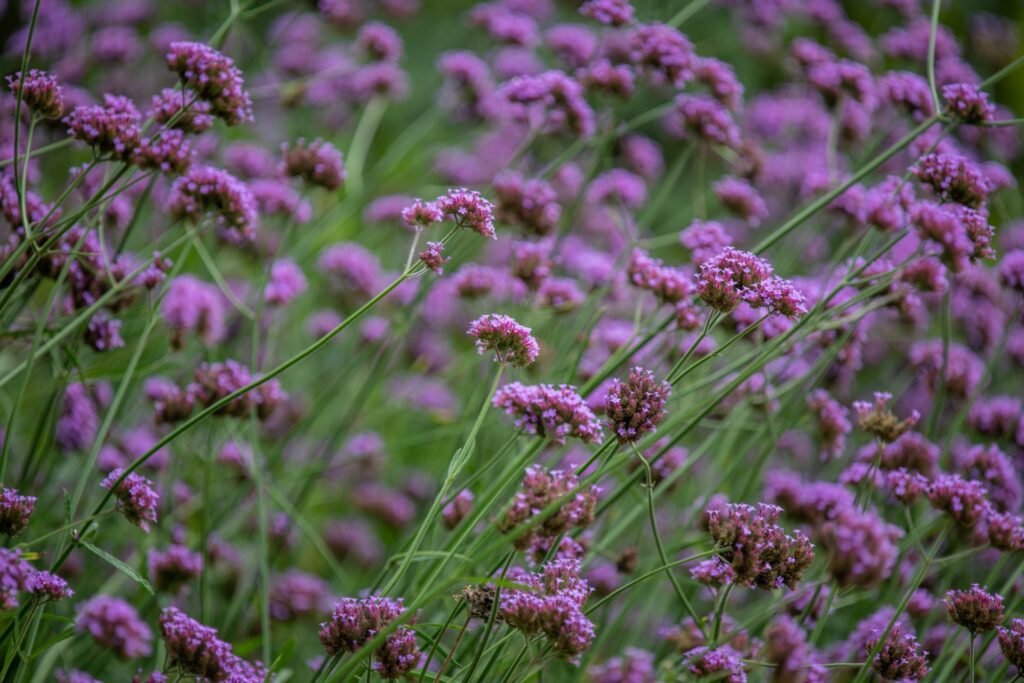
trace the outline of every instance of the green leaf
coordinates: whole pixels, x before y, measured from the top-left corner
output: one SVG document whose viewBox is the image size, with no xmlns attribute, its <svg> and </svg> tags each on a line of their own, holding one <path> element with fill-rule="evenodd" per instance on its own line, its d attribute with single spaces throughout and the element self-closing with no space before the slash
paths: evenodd
<svg viewBox="0 0 1024 683">
<path fill-rule="evenodd" d="M 87 549 L 117 569 L 131 579 L 142 586 L 146 591 L 155 597 L 155 592 L 151 585 L 145 578 L 132 568 L 116 557 L 87 541 L 81 539 L 80 544 Z"/>
</svg>

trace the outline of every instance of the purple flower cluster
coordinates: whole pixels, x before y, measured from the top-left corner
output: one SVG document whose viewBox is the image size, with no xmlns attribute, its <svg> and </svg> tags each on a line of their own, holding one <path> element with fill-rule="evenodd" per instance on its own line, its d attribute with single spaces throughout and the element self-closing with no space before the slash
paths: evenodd
<svg viewBox="0 0 1024 683">
<path fill-rule="evenodd" d="M 573 529 L 585 527 L 593 521 L 596 508 L 598 490 L 594 487 L 582 487 L 574 474 L 561 470 L 550 470 L 537 466 L 531 466 L 526 469 L 520 489 L 515 495 L 511 504 L 499 522 L 499 529 L 504 533 L 517 532 L 514 545 L 520 549 L 527 549 L 543 539 L 555 539 Z M 530 524 L 525 533 L 520 527 Z"/>
<path fill-rule="evenodd" d="M 383 629 L 402 616 L 406 611 L 401 601 L 378 596 L 373 596 L 363 599 L 343 598 L 335 603 L 330 620 L 322 623 L 320 627 L 320 640 L 329 655 L 356 652 Z M 404 626 L 398 626 L 374 653 L 374 669 L 386 679 L 397 679 L 415 667 L 419 662 L 421 655 L 416 644 L 414 631 Z"/>
<path fill-rule="evenodd" d="M 218 637 L 217 630 L 199 623 L 176 607 L 162 609 L 159 620 L 160 629 L 165 645 L 169 662 L 183 675 L 203 677 L 213 681 L 237 681 L 241 683 L 256 683 L 265 679 L 267 673 L 261 664 L 249 662 L 234 654 L 232 646 Z"/>
<path fill-rule="evenodd" d="M 228 125 L 238 125 L 252 120 L 251 99 L 245 89 L 242 74 L 229 57 L 204 44 L 192 42 L 175 42 L 170 45 L 166 58 L 168 68 L 177 73 L 183 84 L 209 105 L 211 113 L 221 119 Z"/>
<path fill-rule="evenodd" d="M 507 578 L 524 588 L 506 588 L 501 593 L 498 608 L 503 622 L 529 636 L 542 632 L 553 650 L 559 655 L 570 659 L 578 657 L 590 647 L 595 637 L 595 628 L 582 610 L 592 590 L 587 581 L 580 576 L 580 563 L 571 559 L 557 559 L 544 565 L 539 572 L 533 574 L 517 568 L 509 572 Z"/>
<path fill-rule="evenodd" d="M 601 438 L 600 422 L 574 387 L 567 385 L 525 385 L 515 382 L 497 389 L 491 404 L 514 417 L 516 427 L 532 435 L 549 438 L 556 443 L 564 443 L 567 437 L 577 438 L 587 444 Z"/>
<path fill-rule="evenodd" d="M 671 386 L 666 382 L 658 382 L 652 372 L 639 367 L 635 367 L 630 370 L 627 381 L 614 379 L 606 395 L 604 407 L 608 428 L 613 432 L 620 443 L 634 443 L 646 434 L 654 432 L 666 414 L 665 404 L 671 393 Z"/>
<path fill-rule="evenodd" d="M 129 521 L 148 533 L 153 525 L 157 523 L 157 508 L 160 498 L 159 494 L 155 491 L 153 483 L 141 475 L 132 472 L 124 476 L 124 470 L 117 468 L 110 472 L 102 483 L 103 488 L 111 490 L 117 501 L 117 507 Z"/>
<path fill-rule="evenodd" d="M 474 321 L 469 328 L 467 333 L 476 339 L 476 349 L 479 354 L 493 353 L 495 362 L 516 367 L 524 367 L 535 362 L 539 354 L 539 347 L 529 328 L 524 327 L 508 316 L 499 314 L 488 314 Z"/>
</svg>

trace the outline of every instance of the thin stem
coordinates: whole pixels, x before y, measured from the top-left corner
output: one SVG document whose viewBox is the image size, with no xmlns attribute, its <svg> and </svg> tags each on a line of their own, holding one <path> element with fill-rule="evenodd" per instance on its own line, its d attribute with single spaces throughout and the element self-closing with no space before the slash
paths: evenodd
<svg viewBox="0 0 1024 683">
<path fill-rule="evenodd" d="M 941 4 L 941 0 L 932 0 L 929 40 L 927 62 L 927 76 L 935 113 L 941 111 L 941 104 L 938 93 L 935 73 L 936 47 L 939 15 Z"/>
<path fill-rule="evenodd" d="M 368 151 L 381 119 L 387 107 L 388 100 L 382 96 L 376 96 L 369 101 L 365 108 L 356 128 L 346 159 L 346 186 L 350 194 L 357 195 L 362 191 L 363 183 L 363 171 Z"/>
</svg>

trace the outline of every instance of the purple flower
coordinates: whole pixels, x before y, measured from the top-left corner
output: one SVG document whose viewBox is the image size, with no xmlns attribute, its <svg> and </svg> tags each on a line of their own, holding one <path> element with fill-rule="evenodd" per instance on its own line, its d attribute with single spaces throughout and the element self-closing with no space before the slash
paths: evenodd
<svg viewBox="0 0 1024 683">
<path fill-rule="evenodd" d="M 400 211 L 400 216 L 403 222 L 410 228 L 414 230 L 422 230 L 437 222 L 443 221 L 443 216 L 435 204 L 417 199 L 411 204 L 407 206 Z"/>
<path fill-rule="evenodd" d="M 209 406 L 250 384 L 256 380 L 247 367 L 233 360 L 222 362 L 201 364 L 194 373 L 195 382 L 189 386 L 189 391 L 201 405 Z M 279 406 L 287 400 L 287 394 L 283 392 L 277 380 L 270 380 L 237 397 L 219 409 L 216 413 L 238 418 L 245 418 L 254 412 L 261 421 L 269 418 Z"/>
<path fill-rule="evenodd" d="M 589 648 L 595 636 L 593 624 L 584 616 L 582 609 L 592 590 L 588 583 L 580 575 L 580 562 L 574 559 L 556 559 L 542 566 L 540 573 L 529 573 L 519 568 L 512 568 L 507 577 L 518 584 L 524 585 L 527 589 L 507 588 L 500 593 L 499 616 L 510 626 L 528 635 L 543 633 L 555 652 L 564 657 L 575 658 Z"/>
<path fill-rule="evenodd" d="M 732 176 L 727 176 L 713 184 L 713 190 L 718 198 L 727 209 L 741 218 L 753 227 L 757 226 L 768 214 L 767 206 L 755 188 L 748 181 Z"/>
<path fill-rule="evenodd" d="M 902 421 L 887 407 L 892 395 L 886 392 L 875 392 L 873 402 L 855 401 L 853 405 L 858 418 L 858 426 L 863 430 L 875 436 L 885 442 L 894 442 L 917 423 L 920 417 L 916 410 L 912 412 L 910 416 Z M 897 457 L 896 462 L 901 462 L 905 459 Z M 895 463 L 895 467 L 902 466 Z"/>
<path fill-rule="evenodd" d="M 32 566 L 22 558 L 21 549 L 0 548 L 0 609 L 9 610 L 19 607 L 18 592 L 29 590 L 31 577 L 35 574 Z"/>
<path fill-rule="evenodd" d="M 516 493 L 510 506 L 497 524 L 501 533 L 509 533 L 529 522 L 532 527 L 525 533 L 521 533 L 513 542 L 518 549 L 527 549 L 540 539 L 553 539 L 575 528 L 584 528 L 592 522 L 595 516 L 598 491 L 596 487 L 582 488 L 575 474 L 560 470 L 550 470 L 537 466 L 531 466 L 526 469 L 520 490 Z M 559 507 L 542 519 L 538 520 L 540 514 L 551 504 L 564 498 Z"/>
<path fill-rule="evenodd" d="M 64 120 L 68 127 L 70 136 L 93 147 L 101 154 L 108 154 L 122 161 L 131 161 L 141 141 L 140 117 L 138 111 L 124 98 L 105 95 L 103 105 L 83 105 L 74 108 Z"/>
<path fill-rule="evenodd" d="M 559 24 L 548 29 L 545 33 L 545 44 L 554 52 L 568 65 L 575 68 L 583 67 L 594 57 L 598 43 L 596 36 L 589 28 L 576 24 Z"/>
<path fill-rule="evenodd" d="M 235 244 L 250 241 L 254 238 L 258 217 L 255 201 L 246 185 L 224 170 L 208 166 L 193 166 L 187 174 L 175 180 L 171 188 L 169 203 L 170 212 L 176 219 L 187 219 L 193 223 L 199 223 L 205 213 L 216 214 L 218 225 L 227 239 Z"/>
<path fill-rule="evenodd" d="M 1024 619 L 1012 619 L 1008 628 L 1002 627 L 998 628 L 998 638 L 1000 650 L 1006 660 L 1017 669 L 1018 674 L 1024 670 Z"/>
<path fill-rule="evenodd" d="M 901 530 L 887 523 L 873 511 L 860 511 L 850 501 L 840 507 L 820 527 L 816 536 L 824 550 L 828 552 L 828 570 L 841 587 L 871 587 L 876 586 L 891 575 L 899 556 L 897 542 L 902 535 Z"/>
<path fill-rule="evenodd" d="M 16 489 L 4 488 L 0 492 L 0 534 L 13 537 L 23 531 L 27 526 L 35 508 L 36 497 L 20 495 Z"/>
<path fill-rule="evenodd" d="M 88 388 L 83 383 L 72 383 L 66 387 L 62 400 L 61 415 L 57 422 L 55 440 L 60 447 L 65 450 L 84 450 L 90 447 L 98 432 L 99 426 L 99 416 L 96 403 Z"/>
<path fill-rule="evenodd" d="M 320 624 L 319 638 L 327 654 L 350 653 L 357 651 L 378 632 L 403 615 L 405 611 L 402 601 L 380 596 L 373 596 L 363 599 L 343 598 L 335 603 L 330 620 Z"/>
<path fill-rule="evenodd" d="M 206 283 L 191 275 L 181 275 L 172 280 L 162 304 L 161 311 L 165 322 L 170 329 L 172 345 L 176 348 L 182 348 L 187 334 L 195 334 L 206 346 L 214 346 L 222 341 L 226 335 L 226 309 L 227 303 L 216 286 Z"/>
<path fill-rule="evenodd" d="M 55 76 L 44 71 L 36 69 L 30 69 L 27 76 L 23 78 L 21 72 L 6 77 L 7 85 L 16 96 L 20 93 L 23 103 L 34 113 L 45 118 L 58 119 L 64 111 L 63 91 Z"/>
<path fill-rule="evenodd" d="M 664 406 L 671 393 L 671 386 L 666 382 L 658 383 L 652 372 L 636 366 L 630 370 L 627 381 L 614 379 L 605 399 L 606 425 L 615 434 L 620 444 L 638 441 L 645 434 L 654 432 L 657 426 L 667 413 Z"/>
<path fill-rule="evenodd" d="M 694 77 L 696 81 L 707 86 L 711 92 L 712 96 L 730 110 L 736 112 L 742 107 L 744 89 L 742 84 L 737 77 L 733 68 L 730 64 L 713 58 L 698 58 L 694 67 Z"/>
<path fill-rule="evenodd" d="M 550 233 L 558 224 L 561 217 L 561 209 L 555 189 L 547 182 L 538 178 L 528 179 L 516 171 L 508 170 L 500 172 L 494 179 L 493 184 L 496 199 L 495 214 L 499 220 L 521 227 L 528 233 L 543 235 Z"/>
<path fill-rule="evenodd" d="M 614 168 L 597 176 L 588 188 L 586 195 L 586 201 L 591 204 L 608 204 L 612 206 L 620 206 L 627 209 L 639 209 L 647 199 L 647 189 L 643 179 L 639 176 L 623 169 Z"/>
<path fill-rule="evenodd" d="M 981 482 L 966 479 L 954 474 L 940 474 L 930 485 L 926 494 L 933 507 L 946 512 L 957 524 L 968 529 L 973 528 L 983 520 L 989 508 L 989 504 L 986 498 L 986 489 Z"/>
<path fill-rule="evenodd" d="M 618 27 L 625 26 L 633 22 L 634 16 L 634 9 L 629 0 L 587 0 L 579 9 L 579 14 L 593 19 L 603 24 Z"/>
<path fill-rule="evenodd" d="M 328 247 L 322 252 L 318 262 L 320 268 L 328 275 L 332 285 L 346 294 L 354 297 L 365 298 L 372 296 L 381 288 L 382 270 L 376 256 L 358 244 L 350 242 L 343 242 Z"/>
<path fill-rule="evenodd" d="M 969 446 L 962 445 L 954 449 L 953 458 L 953 468 L 966 478 L 980 482 L 986 487 L 989 499 L 998 510 L 1003 511 L 1019 510 L 1024 499 L 1024 493 L 1013 462 L 996 444 L 983 445 L 976 444 Z"/>
<path fill-rule="evenodd" d="M 927 652 L 923 652 L 913 633 L 904 633 L 904 627 L 896 623 L 889 632 L 885 641 L 876 654 L 872 663 L 874 669 L 883 679 L 893 681 L 922 681 L 930 671 L 926 658 Z M 867 655 L 877 646 L 884 632 L 879 628 L 865 642 L 864 651 Z"/>
<path fill-rule="evenodd" d="M 723 509 L 708 509 L 708 526 L 711 536 L 719 548 L 719 557 L 732 566 L 739 584 L 771 591 L 784 586 L 793 590 L 814 557 L 813 546 L 799 530 L 790 536 L 776 523 L 783 509 L 763 502 L 755 506 L 743 504 L 727 504 Z"/>
<path fill-rule="evenodd" d="M 472 508 L 474 500 L 474 496 L 471 490 L 467 489 L 463 489 L 453 498 L 446 504 L 442 510 L 442 523 L 444 527 L 449 530 L 453 529 L 468 515 Z"/>
<path fill-rule="evenodd" d="M 656 683 L 654 657 L 653 653 L 633 647 L 626 647 L 622 656 L 613 657 L 601 665 L 592 666 L 589 671 L 590 680 L 594 683 Z"/>
<path fill-rule="evenodd" d="M 688 273 L 682 270 L 665 266 L 660 260 L 652 258 L 642 249 L 636 248 L 632 251 L 627 267 L 627 275 L 631 284 L 642 289 L 652 292 L 664 303 L 674 304 L 690 299 L 693 289 Z"/>
<path fill-rule="evenodd" d="M 554 386 L 545 384 L 535 385 L 523 385 L 515 381 L 498 389 L 491 402 L 494 406 L 515 417 L 515 426 L 530 434 L 550 438 L 557 443 L 563 443 L 567 437 L 575 437 L 586 443 L 594 442 L 601 437 L 600 423 L 583 399 L 571 385 Z"/>
<path fill-rule="evenodd" d="M 751 253 L 738 250 L 727 246 L 716 256 L 701 263 L 698 272 L 694 277 L 700 297 L 711 307 L 723 313 L 731 312 L 742 300 L 746 300 L 753 295 L 756 301 L 755 287 L 772 277 L 772 268 L 770 264 Z"/>
<path fill-rule="evenodd" d="M 157 507 L 160 497 L 153 487 L 153 483 L 141 475 L 134 472 L 127 475 L 124 480 L 117 483 L 124 472 L 120 467 L 110 472 L 101 484 L 106 489 L 112 489 L 117 502 L 116 506 L 130 522 L 138 526 L 145 532 L 149 533 L 151 524 L 157 524 Z"/>
<path fill-rule="evenodd" d="M 916 121 L 922 121 L 934 114 L 934 106 L 927 80 L 915 73 L 903 71 L 889 71 L 876 82 L 877 88 L 880 98 L 902 112 L 908 114 Z"/>
<path fill-rule="evenodd" d="M 341 152 L 328 142 L 319 138 L 308 144 L 304 138 L 299 138 L 293 147 L 287 144 L 282 145 L 282 172 L 289 176 L 300 178 L 311 185 L 319 186 L 331 191 L 339 189 L 344 182 L 345 171 Z"/>
<path fill-rule="evenodd" d="M 355 40 L 354 47 L 358 52 L 371 61 L 397 62 L 401 59 L 403 51 L 403 44 L 401 38 L 392 28 L 381 22 L 372 21 L 366 23 L 361 26 Z"/>
<path fill-rule="evenodd" d="M 529 328 L 522 326 L 510 317 L 499 314 L 490 314 L 480 317 L 472 323 L 467 333 L 476 339 L 476 350 L 481 355 L 493 351 L 495 361 L 503 365 L 510 365 L 514 367 L 524 367 L 533 363 L 539 355 L 539 347 Z"/>
<path fill-rule="evenodd" d="M 747 683 L 747 678 L 740 654 L 727 645 L 716 648 L 702 646 L 694 648 L 685 655 L 685 663 L 687 670 L 699 680 L 704 679 L 723 681 L 727 683 Z"/>
<path fill-rule="evenodd" d="M 26 590 L 38 599 L 54 601 L 62 600 L 74 596 L 74 591 L 70 589 L 66 580 L 48 571 L 36 571 L 29 576 L 26 582 Z"/>
<path fill-rule="evenodd" d="M 1005 287 L 1014 291 L 1020 294 L 1024 294 L 1024 249 L 1016 249 L 1006 253 L 1001 262 L 999 268 L 999 272 L 1000 280 Z"/>
<path fill-rule="evenodd" d="M 88 633 L 97 644 L 110 650 L 121 659 L 127 660 L 148 655 L 151 651 L 152 632 L 145 622 L 141 621 L 135 608 L 122 599 L 105 595 L 100 595 L 79 606 L 76 627 L 79 632 Z"/>
<path fill-rule="evenodd" d="M 447 194 L 437 198 L 434 204 L 444 219 L 453 221 L 457 227 L 470 229 L 484 237 L 496 240 L 496 235 L 493 223 L 493 205 L 478 192 L 461 188 L 448 190 Z"/>
<path fill-rule="evenodd" d="M 231 126 L 252 120 L 251 101 L 249 95 L 245 90 L 242 74 L 234 65 L 233 60 L 207 45 L 193 42 L 173 42 L 166 56 L 167 66 L 178 74 L 184 84 L 200 98 L 209 103 L 211 112 Z"/>
<path fill-rule="evenodd" d="M 330 587 L 318 576 L 295 569 L 290 569 L 272 583 L 270 591 L 270 612 L 274 619 L 287 622 L 321 612 L 325 609 Z"/>
<path fill-rule="evenodd" d="M 933 390 L 942 382 L 950 396 L 958 398 L 966 398 L 972 395 L 984 372 L 984 364 L 980 358 L 967 348 L 959 344 L 951 343 L 946 348 L 941 340 L 936 339 L 915 343 L 910 350 L 910 362 Z"/>
<path fill-rule="evenodd" d="M 942 96 L 945 101 L 945 112 L 964 124 L 976 124 L 991 121 L 995 113 L 995 106 L 989 102 L 987 94 L 971 83 L 954 83 L 943 86 L 942 91 Z"/>
<path fill-rule="evenodd" d="M 170 593 L 180 593 L 190 581 L 199 577 L 203 570 L 203 560 L 201 555 L 180 544 L 173 544 L 163 551 L 155 549 L 149 551 L 147 564 L 150 578 L 155 588 L 159 591 Z"/>
<path fill-rule="evenodd" d="M 741 146 L 740 130 L 733 120 L 730 112 L 716 100 L 702 95 L 679 94 L 674 100 L 673 107 L 665 117 L 665 128 L 673 135 L 684 138 L 696 138 L 708 144 L 716 144 L 735 149 Z"/>
<path fill-rule="evenodd" d="M 143 139 L 135 150 L 133 158 L 136 164 L 142 169 L 150 169 L 157 170 L 166 175 L 179 175 L 185 173 L 192 164 L 191 148 L 185 137 L 185 133 L 177 129 L 163 131 L 157 136 Z"/>
<path fill-rule="evenodd" d="M 931 187 L 942 199 L 975 208 L 981 205 L 994 188 L 982 169 L 963 156 L 934 152 L 921 158 L 918 162 L 915 169 L 918 180 Z"/>
<path fill-rule="evenodd" d="M 512 120 L 526 124 L 544 133 L 552 133 L 564 130 L 577 137 L 590 137 L 595 131 L 595 114 L 585 99 L 582 84 L 559 70 L 549 70 L 536 75 L 520 76 L 511 79 L 499 88 L 498 94 L 504 101 L 504 110 Z"/>
<path fill-rule="evenodd" d="M 215 681 L 243 681 L 247 683 L 263 680 L 267 674 L 260 664 L 247 662 L 234 653 L 231 645 L 218 637 L 217 630 L 199 623 L 174 606 L 162 610 L 159 621 L 161 631 L 166 647 L 168 659 L 182 674 L 206 678 Z"/>
<path fill-rule="evenodd" d="M 655 22 L 648 24 L 641 24 L 632 29 L 628 35 L 629 60 L 637 67 L 649 73 L 656 84 L 664 84 L 679 88 L 685 85 L 692 77 L 696 59 L 692 43 L 679 31 L 664 24 Z"/>
<path fill-rule="evenodd" d="M 178 90 L 166 88 L 152 98 L 150 110 L 147 115 L 153 118 L 155 122 L 191 134 L 200 134 L 211 128 L 214 121 L 209 102 L 197 99 L 195 94 L 186 88 Z"/>
<path fill-rule="evenodd" d="M 273 261 L 270 271 L 270 275 L 264 293 L 264 300 L 268 303 L 274 305 L 287 305 L 308 289 L 308 282 L 301 268 L 291 259 L 284 258 Z"/>
<path fill-rule="evenodd" d="M 944 602 L 949 616 L 954 622 L 968 630 L 972 636 L 993 630 L 1001 624 L 1004 616 L 1003 598 L 999 595 L 991 593 L 974 583 L 970 589 L 962 590 L 952 590 L 947 593 L 947 598 Z"/>
<path fill-rule="evenodd" d="M 990 510 L 986 517 L 986 527 L 989 543 L 997 549 L 1005 551 L 1015 551 L 1024 549 L 1024 518 L 1011 512 L 1001 513 Z"/>
<path fill-rule="evenodd" d="M 437 242 L 427 242 L 427 248 L 419 253 L 418 257 L 425 267 L 438 274 L 443 274 L 445 263 L 450 259 L 443 255 L 444 247 L 443 243 Z"/>
</svg>

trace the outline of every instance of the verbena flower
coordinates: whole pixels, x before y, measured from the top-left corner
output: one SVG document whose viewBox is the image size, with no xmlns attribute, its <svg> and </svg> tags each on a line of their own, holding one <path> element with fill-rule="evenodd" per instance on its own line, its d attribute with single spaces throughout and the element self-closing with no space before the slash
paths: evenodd
<svg viewBox="0 0 1024 683">
<path fill-rule="evenodd" d="M 499 522 L 499 529 L 504 533 L 509 533 L 530 521 L 538 522 L 512 542 L 520 549 L 527 548 L 540 538 L 555 538 L 575 528 L 584 528 L 593 521 L 596 508 L 598 489 L 594 487 L 581 487 L 575 474 L 561 470 L 550 470 L 537 466 L 527 467 L 520 489 L 515 495 L 511 504 Z M 565 497 L 554 511 L 545 513 L 544 517 L 539 517 L 546 507 Z"/>
<path fill-rule="evenodd" d="M 169 206 L 172 216 L 198 223 L 205 214 L 213 214 L 224 237 L 233 243 L 244 243 L 254 239 L 258 220 L 258 211 L 251 193 L 244 183 L 222 169 L 206 166 L 193 166 L 187 173 L 176 180 L 171 188 Z"/>
<path fill-rule="evenodd" d="M 587 444 L 601 438 L 600 422 L 574 387 L 567 385 L 525 385 L 515 382 L 497 389 L 491 403 L 515 418 L 515 425 L 532 435 L 550 438 L 557 443 L 564 443 L 567 437 L 577 438 Z"/>
<path fill-rule="evenodd" d="M 457 227 L 470 229 L 487 238 L 496 239 L 496 235 L 493 223 L 493 205 L 478 192 L 462 188 L 448 190 L 447 194 L 437 198 L 434 204 L 444 219 L 453 221 Z"/>
<path fill-rule="evenodd" d="M 923 652 L 913 633 L 905 633 L 904 628 L 896 623 L 889 632 L 883 644 L 872 660 L 872 666 L 883 679 L 895 681 L 915 681 L 924 680 L 930 670 L 926 657 L 927 652 Z M 884 634 L 883 630 L 877 630 L 865 643 L 865 654 L 869 654 L 878 644 Z"/>
<path fill-rule="evenodd" d="M 12 537 L 20 533 L 26 528 L 35 509 L 36 497 L 20 495 L 16 489 L 4 488 L 0 492 L 0 534 Z"/>
<path fill-rule="evenodd" d="M 588 0 L 579 8 L 579 13 L 584 16 L 589 17 L 603 24 L 619 27 L 630 24 L 634 17 L 634 9 L 628 0 Z"/>
<path fill-rule="evenodd" d="M 1003 598 L 997 594 L 990 593 L 975 583 L 970 589 L 962 590 L 952 590 L 947 593 L 947 598 L 944 603 L 950 617 L 954 622 L 968 630 L 972 636 L 990 631 L 994 629 L 1001 624 L 1004 616 Z"/>
<path fill-rule="evenodd" d="M 995 112 L 995 106 L 988 101 L 987 94 L 971 83 L 953 83 L 942 86 L 942 96 L 945 101 L 945 112 L 963 123 L 970 124 L 977 124 L 992 120 Z"/>
<path fill-rule="evenodd" d="M 154 489 L 153 483 L 141 475 L 134 472 L 130 473 L 121 481 L 117 483 L 124 472 L 120 467 L 109 473 L 102 483 L 103 488 L 112 490 L 117 502 L 117 507 L 129 521 L 148 533 L 152 525 L 157 523 L 157 506 L 161 497 Z"/>
<path fill-rule="evenodd" d="M 64 110 L 64 96 L 62 88 L 54 75 L 38 69 L 30 69 L 24 77 L 20 71 L 7 77 L 6 80 L 9 87 L 15 95 L 20 94 L 24 105 L 36 115 L 46 118 L 55 119 L 60 118 Z"/>
<path fill-rule="evenodd" d="M 79 606 L 75 624 L 78 631 L 89 635 L 99 646 L 111 650 L 119 659 L 128 660 L 148 655 L 151 651 L 152 632 L 130 604 L 119 598 L 106 595 L 98 595 Z"/>
<path fill-rule="evenodd" d="M 479 318 L 472 323 L 467 333 L 476 339 L 476 346 L 478 354 L 493 353 L 495 361 L 503 365 L 510 365 L 514 367 L 522 367 L 532 364 L 539 356 L 539 347 L 529 328 L 524 327 L 508 316 L 497 314 L 489 314 Z"/>
<path fill-rule="evenodd" d="M 193 42 L 175 42 L 170 45 L 166 58 L 168 68 L 177 73 L 184 84 L 198 96 L 209 104 L 212 113 L 229 125 L 236 125 L 252 120 L 251 99 L 245 89 L 241 71 L 234 66 L 233 60 L 207 45 Z"/>
<path fill-rule="evenodd" d="M 652 372 L 639 367 L 635 367 L 630 370 L 627 381 L 614 379 L 605 399 L 605 413 L 607 417 L 607 426 L 616 436 L 620 443 L 635 442 L 648 433 L 654 432 L 666 414 L 665 404 L 671 393 L 671 386 L 666 382 L 658 382 Z"/>
<path fill-rule="evenodd" d="M 251 663 L 234 654 L 232 646 L 218 637 L 217 630 L 196 621 L 176 607 L 168 607 L 161 611 L 159 622 L 161 632 L 166 648 L 168 660 L 184 674 L 216 680 L 256 681 L 265 679 L 266 671 L 259 663 Z"/>
<path fill-rule="evenodd" d="M 298 138 L 293 146 L 286 143 L 282 146 L 282 170 L 286 175 L 300 178 L 310 185 L 319 186 L 332 191 L 341 187 L 345 178 L 345 171 L 341 152 L 330 143 L 320 138 L 308 143 L 304 138 Z"/>
</svg>

